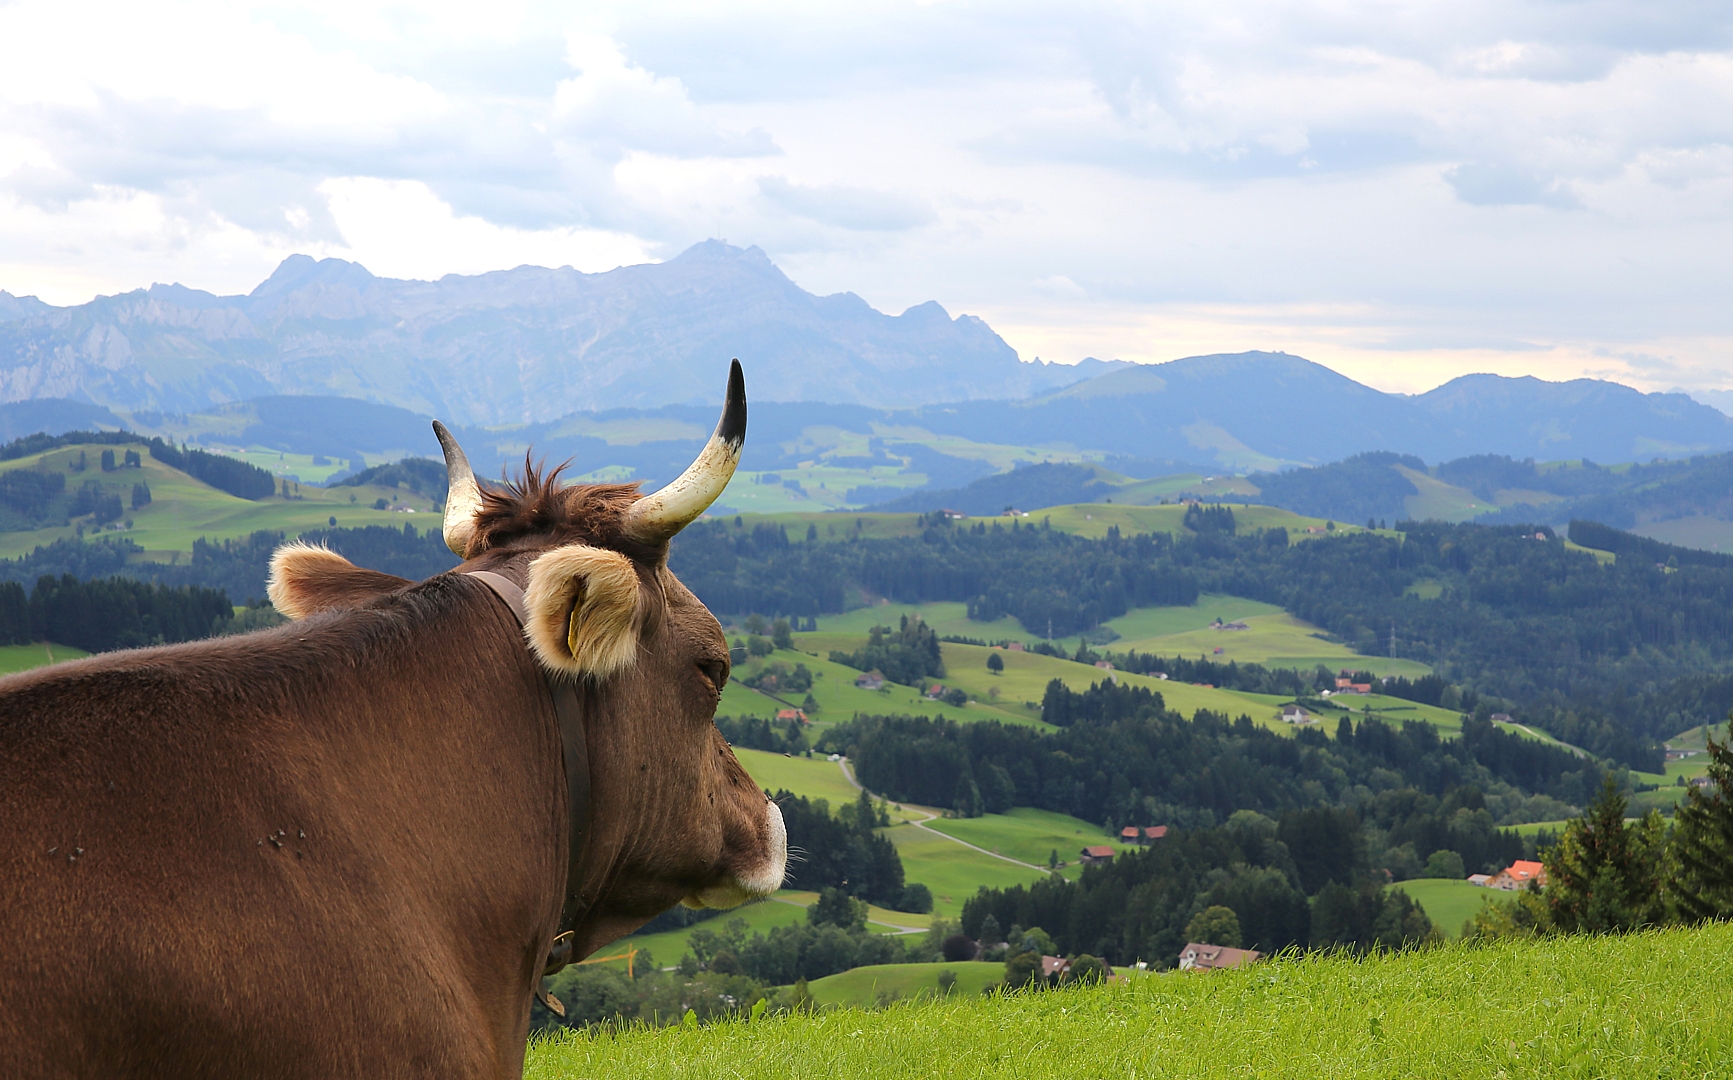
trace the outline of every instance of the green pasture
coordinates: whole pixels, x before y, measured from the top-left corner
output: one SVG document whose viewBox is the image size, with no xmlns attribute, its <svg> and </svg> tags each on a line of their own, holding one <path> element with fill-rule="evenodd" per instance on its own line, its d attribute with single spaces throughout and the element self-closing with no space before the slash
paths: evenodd
<svg viewBox="0 0 1733 1080">
<path fill-rule="evenodd" d="M 1362 655 L 1343 645 L 1319 638 L 1319 628 L 1278 610 L 1223 618 L 1223 622 L 1244 621 L 1249 628 L 1244 630 L 1213 629 L 1206 622 L 1199 628 L 1115 642 L 1112 647 L 1166 656 L 1201 657 L 1217 662 L 1257 663 L 1267 667 L 1308 670 L 1321 664 L 1332 669 L 1365 669 L 1377 675 L 1398 675 L 1412 678 L 1431 673 L 1429 666 L 1415 661 Z"/>
<path fill-rule="evenodd" d="M 84 651 L 68 646 L 40 642 L 32 644 L 0 646 L 0 675 L 20 672 L 62 661 L 81 658 L 90 655 Z"/>
<path fill-rule="evenodd" d="M 1589 548 L 1578 545 L 1566 539 L 1565 546 L 1568 550 L 1580 551 L 1590 553 L 1599 563 L 1608 564 L 1616 562 L 1617 557 L 1615 553 L 1602 550 Z"/>
<path fill-rule="evenodd" d="M 782 661 L 792 670 L 795 663 L 804 663 L 815 678 L 810 692 L 821 708 L 811 718 L 819 730 L 832 723 L 849 719 L 857 712 L 873 714 L 945 715 L 963 721 L 994 719 L 1007 723 L 1026 724 L 1039 722 L 1027 709 L 995 706 L 983 693 L 981 700 L 959 707 L 927 699 L 915 688 L 889 683 L 877 692 L 856 687 L 855 680 L 862 672 L 827 660 L 828 648 L 817 648 L 802 640 L 816 635 L 796 635 L 796 643 L 813 651 L 780 650 L 767 657 L 754 658 L 734 669 L 734 680 L 753 677 L 772 661 Z M 788 705 L 731 680 L 718 707 L 718 714 L 774 717 L 776 711 L 789 707 L 800 707 L 806 692 L 778 694 Z M 865 643 L 865 634 L 836 639 L 838 645 L 851 650 Z"/>
<path fill-rule="evenodd" d="M 1118 633 L 1121 639 L 1102 647 L 1114 651 L 1124 652 L 1137 641 L 1204 629 L 1215 619 L 1229 622 L 1255 616 L 1281 614 L 1282 608 L 1258 601 L 1224 594 L 1201 594 L 1194 605 L 1137 608 L 1102 624 Z"/>
<path fill-rule="evenodd" d="M 1074 504 L 1050 507 L 1033 512 L 1022 524 L 1039 526 L 1045 521 L 1050 528 L 1093 538 L 1105 537 L 1110 527 L 1117 526 L 1122 535 L 1163 532 L 1178 535 L 1184 531 L 1183 520 L 1187 507 L 1180 504 L 1148 506 L 1114 504 Z M 1238 532 L 1244 534 L 1278 527 L 1287 528 L 1291 542 L 1307 539 L 1326 539 L 1329 533 L 1306 533 L 1308 527 L 1323 530 L 1327 524 L 1325 519 L 1308 517 L 1274 507 L 1241 504 L 1232 506 Z M 1336 533 L 1341 535 L 1365 531 L 1361 525 L 1336 521 Z"/>
<path fill-rule="evenodd" d="M 931 913 L 900 912 L 868 903 L 868 926 L 879 933 L 900 933 L 923 930 L 929 927 L 934 917 Z M 778 898 L 799 904 L 805 907 L 817 902 L 820 894 L 816 891 L 804 891 L 792 889 L 784 889 L 777 894 Z"/>
<path fill-rule="evenodd" d="M 1533 822 L 1513 825 L 1509 827 L 1520 835 L 1526 837 L 1532 837 L 1543 831 L 1547 831 L 1556 835 L 1562 833 L 1568 821 L 1564 820 Z"/>
<path fill-rule="evenodd" d="M 918 535 L 922 515 L 914 513 L 829 512 L 808 500 L 813 509 L 797 509 L 799 502 L 780 487 L 747 482 L 742 489 L 767 506 L 763 511 L 752 510 L 734 497 L 742 473 L 718 501 L 725 508 L 710 515 L 731 525 L 737 515 L 742 529 L 749 530 L 762 523 L 785 528 L 791 541 L 804 542 L 808 526 L 815 526 L 820 542 L 837 542 L 855 538 L 884 538 Z M 1177 534 L 1183 532 L 1184 505 L 1137 505 L 1116 503 L 1074 504 L 1039 509 L 1015 521 L 1019 528 L 1049 528 L 1099 539 L 1107 534 L 1109 527 L 1118 526 L 1122 535 L 1163 532 Z M 1289 531 L 1291 542 L 1366 531 L 1363 526 L 1338 521 L 1335 534 L 1306 532 L 1307 528 L 1325 529 L 1326 519 L 1308 517 L 1274 507 L 1251 505 L 1233 505 L 1237 530 L 1243 533 L 1281 527 Z M 965 519 L 957 524 L 964 527 L 981 522 L 1010 529 L 1013 519 L 994 516 Z M 778 471 L 779 476 L 794 478 L 799 471 Z"/>
<path fill-rule="evenodd" d="M 1733 1044 L 1733 925 L 1723 923 L 1621 935 L 1587 935 L 1482 944 L 1459 943 L 1399 954 L 1307 954 L 1206 974 L 1174 973 L 1101 986 L 1009 995 L 955 994 L 943 1000 L 900 1003 L 882 1010 L 836 1009 L 700 1025 L 571 1031 L 531 1046 L 525 1073 L 528 1080 L 739 1078 L 743 1080 L 933 1080 L 1051 1080 L 1055 1077 L 1386 1080 L 1399 1077 L 1475 1080 L 1512 1077 L 1575 1077 L 1611 1080 L 1726 1076 Z"/>
<path fill-rule="evenodd" d="M 288 453 L 257 446 L 245 448 L 221 448 L 212 446 L 206 449 L 245 461 L 280 477 L 292 476 L 305 483 L 324 483 L 334 474 L 347 471 L 348 465 L 346 460 L 328 458 L 325 464 L 315 464 L 313 455 Z"/>
<path fill-rule="evenodd" d="M 1674 519 L 1644 523 L 1632 527 L 1632 532 L 1666 543 L 1703 550 L 1724 552 L 1733 551 L 1733 522 L 1700 515 L 1693 515 Z"/>
<path fill-rule="evenodd" d="M 899 604 L 886 602 L 840 614 L 819 616 L 816 621 L 819 633 L 864 636 L 875 626 L 897 627 L 904 615 L 919 617 L 938 634 L 971 637 L 992 641 L 1003 639 L 1021 640 L 1031 637 L 1017 620 L 1009 616 L 990 622 L 975 621 L 968 618 L 966 604 L 959 602 L 936 602 L 917 604 Z M 825 647 L 845 647 L 842 643 Z"/>
<path fill-rule="evenodd" d="M 648 950 L 658 968 L 672 966 L 688 951 L 691 932 L 701 927 L 720 932 L 731 920 L 740 919 L 747 924 L 748 934 L 763 933 L 777 927 L 805 922 L 808 903 L 784 899 L 780 893 L 775 897 L 749 903 L 691 927 L 647 935 L 632 935 L 602 947 L 596 957 L 609 957 L 624 953 L 630 948 Z M 615 960 L 598 960 L 602 965 L 624 969 L 627 961 L 622 958 Z"/>
<path fill-rule="evenodd" d="M 1423 878 L 1397 882 L 1394 887 L 1402 890 L 1422 907 L 1435 926 L 1450 939 L 1460 937 L 1465 923 L 1475 914 L 1488 899 L 1497 900 L 1508 899 L 1511 894 L 1471 884 L 1465 880 L 1434 878 Z"/>
<path fill-rule="evenodd" d="M 948 970 L 957 977 L 949 995 L 956 997 L 979 996 L 986 988 L 1003 982 L 1005 969 L 1004 963 L 970 961 L 957 963 L 913 963 L 864 966 L 810 982 L 807 989 L 819 1006 L 869 1008 L 891 1001 L 944 997 L 938 986 L 939 974 Z"/>
<path fill-rule="evenodd" d="M 310 529 L 326 528 L 333 516 L 341 527 L 384 525 L 399 528 L 410 522 L 420 531 L 439 528 L 442 520 L 429 500 L 406 490 L 369 487 L 325 489 L 303 484 L 287 498 L 277 495 L 254 501 L 233 497 L 149 457 L 146 444 L 108 447 L 95 445 L 62 447 L 38 457 L 0 463 L 0 471 L 37 467 L 66 473 L 69 489 L 91 481 L 120 495 L 124 506 L 130 506 L 132 485 L 143 480 L 151 489 L 152 503 L 127 513 L 106 532 L 122 535 L 144 547 L 152 558 L 170 558 L 175 553 L 190 553 L 194 540 L 242 537 L 259 530 L 280 531 L 292 537 Z M 76 536 L 76 525 L 0 534 L 0 558 L 15 558 L 58 539 Z M 120 459 L 128 448 L 141 452 L 142 466 L 103 473 L 97 465 L 103 450 L 111 448 Z M 381 497 L 418 513 L 374 509 L 374 502 Z M 82 450 L 89 465 L 82 473 L 71 469 Z M 86 536 L 103 535 L 87 530 Z M 130 529 L 121 523 L 131 519 Z"/>
<path fill-rule="evenodd" d="M 1395 470 L 1413 483 L 1417 490 L 1416 494 L 1408 496 L 1404 500 L 1407 517 L 1416 520 L 1435 520 L 1462 522 L 1499 509 L 1498 505 L 1481 498 L 1462 488 L 1452 485 L 1406 466 L 1396 465 Z"/>
<path fill-rule="evenodd" d="M 989 814 L 976 818 L 939 818 L 926 823 L 929 828 L 995 853 L 1039 866 L 1047 865 L 1051 853 L 1056 850 L 1061 861 L 1067 864 L 1063 872 L 1071 878 L 1080 874 L 1079 849 L 1089 845 L 1110 844 L 1117 849 L 1123 848 L 1118 839 L 1092 823 L 1055 812 L 1017 806 L 1004 814 Z"/>
<path fill-rule="evenodd" d="M 817 754 L 810 758 L 785 756 L 768 752 L 735 747 L 735 754 L 759 787 L 773 792 L 783 789 L 802 797 L 827 800 L 833 812 L 845 804 L 857 800 L 859 792 L 844 775 L 840 764 Z"/>
<path fill-rule="evenodd" d="M 880 831 L 894 843 L 903 862 L 906 882 L 926 884 L 935 897 L 935 915 L 954 918 L 960 915 L 964 903 L 981 887 L 996 888 L 1026 885 L 1045 876 L 1047 871 L 1030 869 L 961 846 L 945 836 L 911 824 L 902 824 Z"/>
</svg>

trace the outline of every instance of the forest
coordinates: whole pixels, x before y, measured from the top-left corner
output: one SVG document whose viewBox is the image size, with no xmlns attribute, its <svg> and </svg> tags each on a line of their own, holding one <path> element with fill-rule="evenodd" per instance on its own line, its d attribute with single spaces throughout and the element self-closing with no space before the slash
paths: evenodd
<svg viewBox="0 0 1733 1080">
<path fill-rule="evenodd" d="M 1733 701 L 1717 697 L 1718 679 L 1733 673 L 1733 560 L 1630 538 L 1630 555 L 1608 564 L 1566 545 L 1550 528 L 1403 522 L 1401 538 L 1363 532 L 1293 543 L 1281 529 L 1247 535 L 1223 530 L 1087 539 L 1038 527 L 931 519 L 919 537 L 795 543 L 775 527 L 736 528 L 722 522 L 691 527 L 675 543 L 670 563 L 695 592 L 718 611 L 809 616 L 841 611 L 862 590 L 900 602 L 961 601 L 981 620 L 1013 615 L 1034 635 L 1070 636 L 1138 606 L 1191 603 L 1200 592 L 1234 594 L 1277 604 L 1362 653 L 1385 654 L 1394 628 L 1399 656 L 1422 661 L 1462 690 L 1497 699 L 1556 736 L 1627 764 L 1652 769 L 1660 762 L 1656 741 L 1692 725 L 1718 722 Z M 1669 695 L 1671 683 L 1696 679 L 1697 694 Z M 1422 599 L 1420 585 L 1437 585 L 1436 598 Z"/>
<path fill-rule="evenodd" d="M 1088 867 L 1076 883 L 1054 875 L 1028 886 L 981 890 L 964 905 L 962 932 L 979 940 L 1038 927 L 1052 938 L 1060 954 L 1087 953 L 1120 965 L 1143 959 L 1158 969 L 1170 966 L 1188 941 L 1204 940 L 1272 953 L 1291 947 L 1401 948 L 1428 940 L 1435 928 L 1422 910 L 1398 888 L 1384 889 L 1371 877 L 1352 814 L 1327 810 L 1293 811 L 1277 821 L 1248 810 L 1236 814 L 1221 827 L 1173 833 L 1146 850 L 1123 853 L 1105 866 Z M 1224 920 L 1206 929 L 1200 919 L 1220 912 Z"/>
<path fill-rule="evenodd" d="M 1356 728 L 1344 720 L 1333 737 L 1318 729 L 1302 729 L 1291 739 L 1241 718 L 1232 721 L 1202 710 L 1189 720 L 1165 708 L 1158 694 L 1103 682 L 1079 695 L 1057 686 L 1048 694 L 1049 708 L 1069 694 L 1068 726 L 1052 733 L 989 721 L 969 723 L 909 716 L 858 716 L 822 733 L 814 750 L 847 754 L 862 785 L 890 799 L 948 808 L 960 817 L 1003 812 L 1014 806 L 1030 806 L 1080 817 L 1114 831 L 1126 825 L 1214 826 L 1243 809 L 1271 815 L 1315 807 L 1364 808 L 1392 792 L 1413 791 L 1404 813 L 1381 826 L 1421 836 L 1411 854 L 1394 856 L 1393 874 L 1441 847 L 1457 851 L 1471 868 L 1499 861 L 1521 844 L 1497 835 L 1497 823 L 1562 818 L 1588 801 L 1604 776 L 1599 766 L 1564 750 L 1501 732 L 1489 722 L 1468 718 L 1461 739 L 1443 740 L 1430 725 L 1413 721 L 1397 727 L 1369 717 Z M 1471 788 L 1483 817 L 1469 830 L 1446 824 L 1417 824 L 1453 793 Z"/>
</svg>

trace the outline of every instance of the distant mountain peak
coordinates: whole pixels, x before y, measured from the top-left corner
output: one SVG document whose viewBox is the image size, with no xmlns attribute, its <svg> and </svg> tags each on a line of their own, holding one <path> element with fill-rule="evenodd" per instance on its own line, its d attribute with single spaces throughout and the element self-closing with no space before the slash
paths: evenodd
<svg viewBox="0 0 1733 1080">
<path fill-rule="evenodd" d="M 278 295 L 317 284 L 334 285 L 347 285 L 357 288 L 365 288 L 379 279 L 360 264 L 337 258 L 316 259 L 308 255 L 296 253 L 285 258 L 267 279 L 252 291 L 250 297 L 257 299 Z"/>
</svg>

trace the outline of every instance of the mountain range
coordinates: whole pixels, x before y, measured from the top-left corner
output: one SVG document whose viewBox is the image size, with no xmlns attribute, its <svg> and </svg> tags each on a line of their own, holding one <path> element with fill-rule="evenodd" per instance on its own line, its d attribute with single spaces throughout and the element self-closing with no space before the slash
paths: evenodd
<svg viewBox="0 0 1733 1080">
<path fill-rule="evenodd" d="M 0 292 L 0 428 L 69 423 L 161 430 L 171 417 L 229 415 L 217 427 L 227 430 L 241 413 L 296 413 L 292 399 L 349 399 L 349 407 L 300 405 L 329 430 L 342 414 L 348 430 L 318 450 L 387 454 L 414 449 L 400 437 L 432 415 L 461 426 L 512 429 L 500 441 L 518 446 L 571 434 L 575 414 L 679 419 L 713 408 L 726 360 L 737 355 L 746 365 L 756 433 L 795 453 L 804 427 L 840 423 L 851 432 L 901 425 L 987 444 L 1054 447 L 1117 458 L 1120 471 L 1195 463 L 1206 469 L 1241 471 L 1326 463 L 1367 451 L 1392 451 L 1436 462 L 1477 453 L 1619 462 L 1733 449 L 1733 419 L 1681 392 L 1648 394 L 1608 381 L 1463 376 L 1419 396 L 1380 392 L 1296 355 L 1261 352 L 1197 356 L 1149 366 L 1088 359 L 1076 365 L 1025 361 L 982 320 L 925 302 L 894 316 L 879 312 L 851 292 L 819 297 L 798 287 L 760 250 L 706 240 L 669 261 L 594 273 L 532 267 L 424 282 L 383 278 L 350 261 L 292 256 L 247 296 L 227 296 L 162 284 L 66 308 Z"/>
<path fill-rule="evenodd" d="M 851 292 L 819 297 L 797 287 L 759 250 L 706 240 L 666 263 L 629 266 L 598 274 L 532 267 L 425 282 L 382 278 L 349 261 L 292 256 L 246 296 L 220 296 L 178 285 L 157 285 L 67 308 L 0 293 L 0 402 L 60 396 L 128 411 L 189 412 L 268 395 L 328 395 L 364 399 L 472 425 L 546 421 L 577 411 L 713 400 L 729 358 L 743 357 L 754 371 L 754 398 L 761 401 L 833 401 L 899 407 L 983 397 L 1024 397 L 1126 365 L 1092 360 L 1081 366 L 1023 362 L 979 317 L 950 315 L 933 301 L 887 316 Z"/>
</svg>

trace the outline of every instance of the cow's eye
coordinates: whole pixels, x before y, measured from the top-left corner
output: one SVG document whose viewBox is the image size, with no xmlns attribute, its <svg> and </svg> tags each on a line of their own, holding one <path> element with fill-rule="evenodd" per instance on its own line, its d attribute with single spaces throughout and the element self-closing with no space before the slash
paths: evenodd
<svg viewBox="0 0 1733 1080">
<path fill-rule="evenodd" d="M 728 678 L 728 661 L 712 659 L 706 659 L 697 661 L 698 668 L 709 681 L 719 697 L 723 691 Z"/>
</svg>

